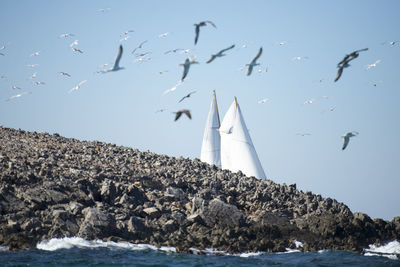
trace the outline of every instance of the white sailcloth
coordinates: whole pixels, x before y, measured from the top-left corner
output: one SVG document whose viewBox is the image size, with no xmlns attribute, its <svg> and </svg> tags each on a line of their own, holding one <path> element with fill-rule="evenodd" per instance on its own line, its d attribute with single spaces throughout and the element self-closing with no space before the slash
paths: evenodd
<svg viewBox="0 0 400 267">
<path fill-rule="evenodd" d="M 223 169 L 228 169 L 234 172 L 241 171 L 248 176 L 253 176 L 262 179 L 267 179 L 249 134 L 241 112 L 240 108 L 235 99 L 224 118 L 220 128 L 221 140 L 221 164 Z"/>
<path fill-rule="evenodd" d="M 201 151 L 200 160 L 207 163 L 216 165 L 217 167 L 221 168 L 221 153 L 220 135 L 218 131 L 220 126 L 220 122 L 217 103 L 215 93 L 214 91 L 214 97 L 212 102 L 210 108 L 204 132 L 202 146 Z"/>
</svg>

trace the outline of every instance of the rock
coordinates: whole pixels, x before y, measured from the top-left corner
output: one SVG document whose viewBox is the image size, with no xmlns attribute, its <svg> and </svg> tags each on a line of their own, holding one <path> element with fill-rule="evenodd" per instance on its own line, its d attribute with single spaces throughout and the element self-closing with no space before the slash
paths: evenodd
<svg viewBox="0 0 400 267">
<path fill-rule="evenodd" d="M 214 199 L 209 202 L 208 207 L 202 207 L 200 214 L 206 224 L 210 226 L 217 224 L 232 227 L 240 226 L 244 221 L 244 214 L 235 206 L 225 203 L 219 199 Z"/>
<path fill-rule="evenodd" d="M 157 208 L 153 207 L 149 207 L 151 208 L 146 208 L 142 210 L 150 217 L 153 218 L 157 218 L 161 216 L 161 213 Z"/>
</svg>

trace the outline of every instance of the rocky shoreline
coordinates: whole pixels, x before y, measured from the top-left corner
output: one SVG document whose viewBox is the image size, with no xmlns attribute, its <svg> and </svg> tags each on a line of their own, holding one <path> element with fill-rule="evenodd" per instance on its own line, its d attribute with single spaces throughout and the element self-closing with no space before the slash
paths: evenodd
<svg viewBox="0 0 400 267">
<path fill-rule="evenodd" d="M 295 247 L 294 241 L 298 240 L 304 244 L 301 250 L 310 251 L 325 249 L 361 251 L 373 243 L 382 243 L 400 239 L 400 217 L 396 217 L 391 221 L 372 219 L 364 213 L 352 213 L 346 205 L 330 198 L 296 189 L 296 185 L 279 185 L 270 180 L 261 180 L 225 170 L 203 163 L 197 159 L 192 160 L 161 155 L 106 143 L 81 141 L 53 134 L 30 132 L 0 127 L 0 246 L 6 246 L 13 250 L 35 247 L 38 242 L 52 238 L 71 237 L 81 237 L 88 240 L 123 241 L 175 247 L 178 252 L 190 252 L 190 248 L 213 248 L 232 253 L 256 251 L 276 252 Z"/>
</svg>

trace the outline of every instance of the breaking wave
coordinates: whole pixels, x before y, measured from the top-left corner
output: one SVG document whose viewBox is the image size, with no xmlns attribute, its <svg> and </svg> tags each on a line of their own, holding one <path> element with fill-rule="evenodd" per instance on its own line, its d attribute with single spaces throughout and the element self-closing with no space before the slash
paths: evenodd
<svg viewBox="0 0 400 267">
<path fill-rule="evenodd" d="M 396 259 L 400 259 L 400 242 L 396 240 L 381 246 L 371 245 L 370 244 L 368 249 L 364 249 L 364 255 L 367 256 L 381 256 L 396 260 Z"/>
<path fill-rule="evenodd" d="M 140 250 L 146 250 L 148 249 L 153 250 L 157 250 L 167 252 L 176 252 L 176 247 L 158 247 L 153 245 L 145 244 L 135 244 L 127 242 L 117 242 L 109 241 L 107 242 L 100 240 L 91 241 L 85 240 L 79 237 L 65 237 L 63 238 L 55 238 L 48 240 L 42 241 L 37 244 L 36 248 L 41 250 L 52 251 L 61 249 L 82 248 L 104 248 L 117 249 Z"/>
</svg>

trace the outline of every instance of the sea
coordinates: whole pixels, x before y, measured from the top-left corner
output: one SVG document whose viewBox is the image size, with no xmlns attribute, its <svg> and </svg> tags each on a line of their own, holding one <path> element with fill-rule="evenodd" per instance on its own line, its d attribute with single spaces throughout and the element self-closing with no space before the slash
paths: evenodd
<svg viewBox="0 0 400 267">
<path fill-rule="evenodd" d="M 243 266 L 400 266 L 400 242 L 396 241 L 380 246 L 371 245 L 361 253 L 356 253 L 345 251 L 322 250 L 317 252 L 301 252 L 297 249 L 287 249 L 286 252 L 272 253 L 256 252 L 236 254 L 230 254 L 210 248 L 202 251 L 192 248 L 189 254 L 177 253 L 175 247 L 158 247 L 146 244 L 134 244 L 126 242 L 119 242 L 89 241 L 76 237 L 68 238 L 52 239 L 38 243 L 36 248 L 15 252 L 9 251 L 7 247 L 0 247 L 0 266 L 175 266 L 232 266 L 236 267 Z M 301 242 L 295 241 L 298 248 L 302 246 Z"/>
</svg>

